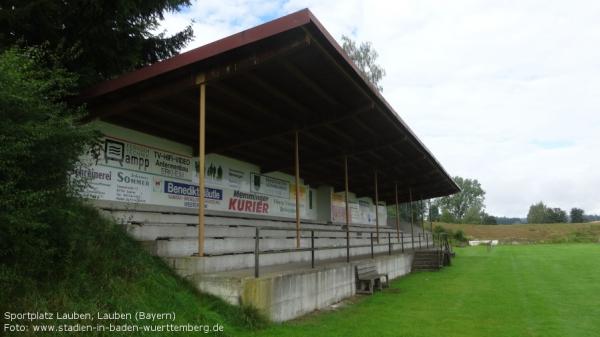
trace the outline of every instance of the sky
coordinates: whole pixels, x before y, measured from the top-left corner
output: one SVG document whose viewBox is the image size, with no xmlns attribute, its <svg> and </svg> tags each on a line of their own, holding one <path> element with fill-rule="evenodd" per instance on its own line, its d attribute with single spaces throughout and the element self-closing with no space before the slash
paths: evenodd
<svg viewBox="0 0 600 337">
<path fill-rule="evenodd" d="M 387 73 L 382 82 L 383 95 L 451 175 L 477 179 L 486 192 L 486 212 L 498 216 L 525 217 L 531 204 L 542 200 L 549 206 L 569 210 L 573 207 L 583 208 L 587 214 L 600 214 L 600 1 L 529 1 L 471 1 L 465 0 L 443 1 L 416 0 L 412 1 L 300 0 L 278 1 L 202 0 L 179 12 L 167 14 L 160 29 L 172 34 L 191 23 L 196 37 L 185 50 L 194 48 L 304 8 L 309 8 L 337 41 L 345 34 L 359 42 L 370 41 L 379 55 L 377 62 Z"/>
</svg>

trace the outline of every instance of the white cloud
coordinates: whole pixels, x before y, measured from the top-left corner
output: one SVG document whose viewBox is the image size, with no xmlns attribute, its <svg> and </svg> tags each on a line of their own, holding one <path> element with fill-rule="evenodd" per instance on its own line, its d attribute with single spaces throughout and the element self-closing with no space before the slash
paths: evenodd
<svg viewBox="0 0 600 337">
<path fill-rule="evenodd" d="M 582 207 L 589 213 L 600 213 L 600 155 L 600 135 L 600 2 L 592 1 L 400 1 L 336 1 L 292 0 L 282 1 L 199 1 L 183 13 L 168 15 L 164 28 L 171 32 L 181 29 L 193 19 L 196 39 L 188 48 L 196 47 L 285 14 L 308 7 L 335 38 L 349 34 L 359 41 L 370 40 L 380 55 L 379 63 L 386 69 L 387 75 L 383 82 L 384 95 L 451 174 L 479 179 L 487 190 L 487 210 L 496 215 L 524 216 L 530 204 L 542 199 L 551 206 L 564 208 Z"/>
</svg>

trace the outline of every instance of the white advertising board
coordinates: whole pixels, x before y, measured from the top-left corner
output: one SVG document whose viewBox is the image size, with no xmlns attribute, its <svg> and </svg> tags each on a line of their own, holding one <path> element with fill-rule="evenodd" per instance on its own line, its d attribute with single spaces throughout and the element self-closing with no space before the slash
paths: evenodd
<svg viewBox="0 0 600 337">
<path fill-rule="evenodd" d="M 84 166 L 75 172 L 76 176 L 88 178 L 89 186 L 82 193 L 86 198 L 134 203 L 193 208 L 198 208 L 198 159 L 192 157 L 114 137 L 105 136 L 100 145 L 90 150 L 82 159 Z M 295 187 L 287 181 L 259 174 L 259 167 L 222 156 L 210 154 L 206 156 L 205 183 L 205 204 L 207 209 L 239 213 L 267 215 L 294 218 L 295 214 Z M 306 217 L 307 192 L 305 186 L 301 186 L 301 216 Z"/>
<path fill-rule="evenodd" d="M 360 198 L 358 199 L 349 199 L 348 205 L 350 212 L 350 223 L 357 224 L 376 224 L 375 208 L 374 204 L 372 204 L 368 198 Z M 345 199 L 344 192 L 332 193 L 331 208 L 332 222 L 344 223 L 346 218 L 345 209 Z M 385 207 L 380 205 L 379 207 L 379 224 L 387 224 L 387 211 Z"/>
</svg>

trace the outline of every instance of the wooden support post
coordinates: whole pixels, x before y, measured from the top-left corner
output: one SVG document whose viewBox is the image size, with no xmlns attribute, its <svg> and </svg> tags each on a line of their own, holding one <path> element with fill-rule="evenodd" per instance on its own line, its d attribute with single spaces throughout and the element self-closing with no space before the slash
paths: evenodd
<svg viewBox="0 0 600 337">
<path fill-rule="evenodd" d="M 400 237 L 400 214 L 399 210 L 398 193 L 398 185 L 396 181 L 395 186 L 395 198 L 396 206 L 395 204 L 396 212 L 396 220 L 397 238 L 399 241 Z"/>
<path fill-rule="evenodd" d="M 401 252 L 404 253 L 404 234 L 402 231 L 401 236 Z"/>
<path fill-rule="evenodd" d="M 314 268 L 315 266 L 315 241 L 314 230 L 311 230 L 311 268 Z"/>
<path fill-rule="evenodd" d="M 379 204 L 378 191 L 378 177 L 377 170 L 374 170 L 374 175 L 375 195 L 375 205 L 376 225 L 376 240 L 378 244 L 379 242 L 379 221 L 378 208 Z"/>
<path fill-rule="evenodd" d="M 424 210 L 423 199 L 420 199 L 419 203 L 420 205 L 420 216 L 422 232 L 423 234 L 425 231 L 424 214 Z"/>
<path fill-rule="evenodd" d="M 349 198 L 349 192 L 348 169 L 348 160 L 347 156 L 344 156 L 344 169 L 345 191 L 345 208 L 346 236 L 347 262 L 351 261 L 350 260 L 350 252 L 349 243 L 350 239 L 349 237 L 350 233 L 349 229 L 350 221 Z"/>
<path fill-rule="evenodd" d="M 258 278 L 260 273 L 259 269 L 260 267 L 259 257 L 260 255 L 260 231 L 259 227 L 255 227 L 255 248 L 254 252 L 255 258 L 254 269 L 255 278 Z"/>
<path fill-rule="evenodd" d="M 297 130 L 295 133 L 295 184 L 296 206 L 296 248 L 300 248 L 300 184 L 299 161 L 299 133 Z"/>
<path fill-rule="evenodd" d="M 431 199 L 428 199 L 428 212 L 429 216 L 428 217 L 430 224 L 430 231 L 432 235 L 433 233 L 433 226 L 431 210 Z"/>
<path fill-rule="evenodd" d="M 348 164 L 348 160 L 347 156 L 344 156 L 344 172 L 345 190 L 344 194 L 345 198 L 345 218 L 346 222 L 347 230 L 349 230 L 350 219 L 349 200 L 349 193 Z"/>
<path fill-rule="evenodd" d="M 200 85 L 199 96 L 199 149 L 198 160 L 199 164 L 198 179 L 199 180 L 198 185 L 198 256 L 204 256 L 205 232 L 205 132 L 206 110 L 206 83 L 204 74 L 200 74 L 197 79 L 197 83 Z"/>
<path fill-rule="evenodd" d="M 411 225 L 411 249 L 415 250 L 414 249 L 414 216 L 413 209 L 412 192 L 412 188 L 409 188 L 410 206 Z"/>
<path fill-rule="evenodd" d="M 371 256 L 372 260 L 374 257 L 374 251 L 373 236 L 373 232 L 370 232 L 370 242 Z"/>
</svg>

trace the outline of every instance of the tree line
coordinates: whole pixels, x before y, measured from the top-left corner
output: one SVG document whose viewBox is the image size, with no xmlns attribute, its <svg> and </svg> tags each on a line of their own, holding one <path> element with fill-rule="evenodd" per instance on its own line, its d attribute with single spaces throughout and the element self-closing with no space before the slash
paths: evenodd
<svg viewBox="0 0 600 337">
<path fill-rule="evenodd" d="M 590 221 L 597 221 L 600 217 L 596 215 L 585 215 L 585 211 L 582 208 L 572 207 L 568 216 L 566 211 L 556 207 L 548 207 L 541 201 L 530 206 L 527 217 L 527 223 L 564 223 L 568 222 L 575 223 L 582 223 Z"/>
<path fill-rule="evenodd" d="M 480 224 L 490 225 L 503 224 L 542 223 L 580 223 L 600 220 L 600 216 L 596 215 L 586 215 L 584 210 L 575 206 L 568 212 L 556 207 L 548 207 L 541 201 L 530 206 L 529 211 L 526 218 L 512 217 L 499 217 L 488 214 L 485 210 L 485 191 L 477 179 L 472 179 L 455 176 L 454 180 L 461 190 L 460 192 L 453 195 L 434 199 L 430 207 L 426 211 L 432 221 L 436 221 L 449 223 Z"/>
</svg>

